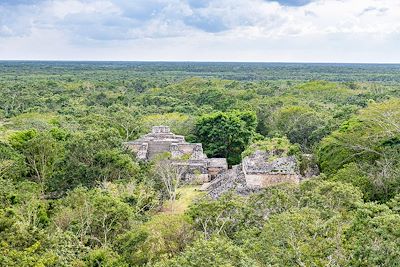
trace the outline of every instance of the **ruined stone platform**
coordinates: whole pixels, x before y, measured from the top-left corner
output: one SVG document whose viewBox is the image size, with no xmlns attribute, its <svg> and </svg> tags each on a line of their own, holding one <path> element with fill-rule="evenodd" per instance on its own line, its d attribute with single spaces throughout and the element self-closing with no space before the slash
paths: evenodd
<svg viewBox="0 0 400 267">
<path fill-rule="evenodd" d="M 210 181 L 221 172 L 228 169 L 228 165 L 225 158 L 207 158 L 203 151 L 202 144 L 200 143 L 190 143 L 186 142 L 184 136 L 173 134 L 168 126 L 154 126 L 151 132 L 134 141 L 124 143 L 124 146 L 135 154 L 138 160 L 148 161 L 154 159 L 158 156 L 164 154 L 169 154 L 172 164 L 183 166 L 188 170 L 185 173 L 185 179 L 190 180 L 195 176 L 198 179 L 205 182 Z"/>
</svg>

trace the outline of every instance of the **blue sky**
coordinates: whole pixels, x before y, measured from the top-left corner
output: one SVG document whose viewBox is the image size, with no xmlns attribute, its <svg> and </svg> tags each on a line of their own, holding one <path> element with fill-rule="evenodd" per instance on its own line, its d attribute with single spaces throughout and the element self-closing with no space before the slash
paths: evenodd
<svg viewBox="0 0 400 267">
<path fill-rule="evenodd" d="M 345 62 L 400 63 L 400 0 L 281 0 L 277 1 L 261 0 L 0 0 L 0 59 L 61 60 L 154 60 L 177 61 L 252 61 L 275 62 Z"/>
</svg>

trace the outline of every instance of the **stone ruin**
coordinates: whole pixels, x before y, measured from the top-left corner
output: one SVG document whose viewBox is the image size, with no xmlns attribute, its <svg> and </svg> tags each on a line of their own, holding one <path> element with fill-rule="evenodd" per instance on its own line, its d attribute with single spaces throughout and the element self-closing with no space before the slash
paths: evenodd
<svg viewBox="0 0 400 267">
<path fill-rule="evenodd" d="M 252 154 L 244 158 L 242 164 L 242 168 L 246 181 L 247 186 L 251 188 L 261 188 L 280 183 L 285 182 L 289 182 L 298 183 L 300 178 L 300 174 L 298 168 L 296 159 L 294 156 L 282 157 L 271 160 L 271 155 L 267 151 L 263 151 L 257 150 Z"/>
<path fill-rule="evenodd" d="M 273 151 L 265 151 L 257 150 L 250 155 L 244 158 L 241 164 L 233 166 L 229 169 L 225 158 L 207 158 L 203 151 L 202 144 L 198 143 L 188 143 L 183 136 L 173 134 L 168 126 L 154 126 L 151 133 L 145 135 L 137 140 L 124 143 L 125 146 L 136 154 L 137 159 L 146 161 L 151 160 L 164 153 L 169 153 L 171 164 L 182 166 L 186 168 L 183 179 L 191 181 L 195 179 L 203 184 L 201 190 L 207 191 L 211 197 L 216 198 L 228 191 L 234 191 L 239 194 L 246 195 L 266 187 L 286 182 L 297 183 L 304 179 L 318 174 L 318 168 L 315 164 L 310 167 L 308 165 L 307 173 L 302 175 L 299 170 L 298 164 L 294 156 L 274 155 Z"/>
<path fill-rule="evenodd" d="M 216 179 L 208 183 L 203 184 L 202 189 L 208 192 L 212 198 L 217 198 L 224 193 L 228 191 L 233 191 L 241 195 L 247 195 L 266 187 L 282 183 L 299 183 L 304 177 L 301 176 L 295 156 L 288 156 L 276 157 L 267 151 L 256 150 L 254 153 L 244 158 L 241 164 L 233 166 L 232 169 L 220 174 Z"/>
<path fill-rule="evenodd" d="M 190 143 L 186 142 L 184 136 L 173 134 L 168 126 L 154 126 L 151 133 L 149 133 L 134 141 L 124 143 L 125 147 L 135 153 L 138 160 L 149 161 L 163 154 L 169 154 L 171 163 L 185 168 L 184 176 L 184 180 L 193 180 L 195 179 L 202 182 L 207 182 L 212 180 L 220 173 L 228 169 L 226 158 L 207 158 L 203 151 L 202 144 L 198 143 Z"/>
</svg>

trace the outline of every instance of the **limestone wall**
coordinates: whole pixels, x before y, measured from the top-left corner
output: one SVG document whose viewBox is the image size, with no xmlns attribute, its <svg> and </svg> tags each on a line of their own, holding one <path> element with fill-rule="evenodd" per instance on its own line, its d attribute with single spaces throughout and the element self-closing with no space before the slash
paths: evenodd
<svg viewBox="0 0 400 267">
<path fill-rule="evenodd" d="M 179 150 L 183 152 L 183 154 L 192 154 L 194 149 L 196 145 L 197 144 L 186 143 L 182 143 L 184 144 L 178 144 L 178 146 Z"/>
<path fill-rule="evenodd" d="M 264 188 L 272 185 L 289 182 L 290 183 L 299 183 L 299 175 L 295 174 L 245 174 L 246 183 L 248 187 L 253 188 Z"/>
<path fill-rule="evenodd" d="M 172 143 L 171 141 L 154 141 L 147 143 L 149 144 L 148 149 L 148 159 L 152 159 L 156 156 L 163 153 L 168 152 L 170 152 L 170 148 Z"/>
</svg>

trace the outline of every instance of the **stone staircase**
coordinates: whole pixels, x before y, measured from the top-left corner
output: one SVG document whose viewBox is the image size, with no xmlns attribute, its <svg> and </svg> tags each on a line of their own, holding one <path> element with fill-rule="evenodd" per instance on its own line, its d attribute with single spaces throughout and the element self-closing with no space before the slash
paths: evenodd
<svg viewBox="0 0 400 267">
<path fill-rule="evenodd" d="M 242 165 L 240 164 L 234 166 L 230 169 L 224 172 L 219 174 L 214 180 L 209 183 L 203 185 L 202 190 L 207 191 L 208 195 L 215 199 L 221 196 L 221 195 L 230 191 L 233 191 L 241 195 L 248 195 L 256 190 L 251 189 L 247 187 L 245 178 L 242 169 Z"/>
<path fill-rule="evenodd" d="M 149 159 L 153 159 L 156 155 L 164 153 L 168 151 L 170 151 L 171 142 L 167 141 L 161 141 L 157 142 L 149 142 L 148 151 L 148 157 Z"/>
</svg>

